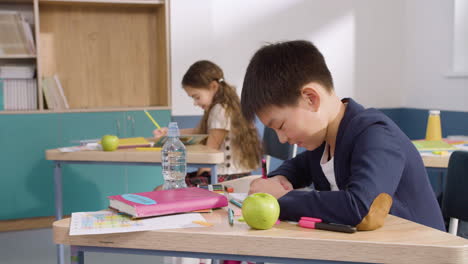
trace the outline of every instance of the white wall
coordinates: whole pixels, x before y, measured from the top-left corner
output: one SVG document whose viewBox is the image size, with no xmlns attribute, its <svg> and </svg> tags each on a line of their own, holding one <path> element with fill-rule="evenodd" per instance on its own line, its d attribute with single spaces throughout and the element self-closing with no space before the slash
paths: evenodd
<svg viewBox="0 0 468 264">
<path fill-rule="evenodd" d="M 358 0 L 352 1 L 330 0 L 202 0 L 171 0 L 172 84 L 172 95 L 173 115 L 198 115 L 202 112 L 196 108 L 180 87 L 181 77 L 192 63 L 200 59 L 209 59 L 220 65 L 225 73 L 226 80 L 236 86 L 240 92 L 246 67 L 253 53 L 265 43 L 287 40 L 306 39 L 315 43 L 324 54 L 334 77 L 337 93 L 342 97 L 352 96 L 368 107 L 403 107 L 436 108 L 448 110 L 468 110 L 462 97 L 466 98 L 467 79 L 448 79 L 443 76 L 449 69 L 450 51 L 451 1 L 429 0 Z M 447 95 L 448 90 L 455 94 Z M 437 99 L 449 97 L 442 101 Z"/>
<path fill-rule="evenodd" d="M 428 108 L 459 111 L 468 111 L 468 76 L 460 78 L 450 78 L 446 75 L 452 71 L 453 27 L 453 1 L 427 0 L 410 0 L 406 6 L 406 31 L 405 35 L 406 59 L 406 69 L 405 96 L 402 105 L 407 107 L 422 108 Z"/>
</svg>

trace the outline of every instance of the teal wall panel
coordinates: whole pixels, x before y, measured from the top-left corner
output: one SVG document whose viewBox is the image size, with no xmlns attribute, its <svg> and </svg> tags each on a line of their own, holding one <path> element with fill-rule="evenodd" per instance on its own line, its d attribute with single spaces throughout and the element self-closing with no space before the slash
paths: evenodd
<svg viewBox="0 0 468 264">
<path fill-rule="evenodd" d="M 64 214 L 69 214 L 72 212 L 101 210 L 108 206 L 107 196 L 125 192 L 125 166 L 119 165 L 85 165 L 67 164 L 62 167 L 63 177 L 63 196 Z M 102 112 L 98 113 L 65 113 L 60 115 L 59 124 L 59 133 L 61 140 L 61 146 L 67 146 L 74 145 L 76 140 L 101 138 L 105 134 L 124 135 L 118 130 L 123 131 L 125 112 Z"/>
<path fill-rule="evenodd" d="M 12 115 L 0 115 L 0 200 L 2 204 L 0 212 L 0 220 L 38 216 L 46 216 L 53 215 L 53 201 L 54 197 L 53 190 L 53 183 L 52 164 L 45 160 L 45 154 L 44 150 L 59 147 L 59 142 L 57 138 L 58 124 L 57 114 L 16 114 Z"/>
<path fill-rule="evenodd" d="M 2 206 L 0 213 L 0 220 L 46 216 L 54 215 L 55 206 L 54 201 L 53 174 L 54 162 L 45 160 L 45 150 L 61 147 L 76 145 L 76 140 L 99 138 L 106 134 L 115 134 L 121 137 L 143 136 L 150 137 L 153 125 L 141 111 L 127 112 L 73 113 L 29 114 L 20 114 L 0 115 L 0 199 Z M 156 186 L 163 183 L 160 166 L 97 165 L 86 165 L 64 164 L 62 168 L 63 180 L 64 215 L 79 211 L 93 211 L 102 209 L 108 206 L 107 196 L 117 194 L 150 190 Z M 170 111 L 164 110 L 155 110 L 151 112 L 161 125 L 166 126 L 170 119 Z M 129 125 L 129 114 L 136 121 L 133 130 L 126 129 Z M 134 135 L 130 135 L 130 131 L 135 131 Z"/>
</svg>

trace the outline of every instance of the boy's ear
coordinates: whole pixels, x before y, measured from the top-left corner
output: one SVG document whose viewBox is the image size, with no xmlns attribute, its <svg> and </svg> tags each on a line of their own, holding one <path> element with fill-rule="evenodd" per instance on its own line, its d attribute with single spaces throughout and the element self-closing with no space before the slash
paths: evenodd
<svg viewBox="0 0 468 264">
<path fill-rule="evenodd" d="M 317 88 L 313 85 L 309 84 L 309 85 L 303 87 L 301 91 L 301 97 L 304 99 L 308 106 L 312 107 L 311 108 L 314 112 L 318 111 L 318 110 L 320 106 L 320 95 L 317 90 Z"/>
</svg>

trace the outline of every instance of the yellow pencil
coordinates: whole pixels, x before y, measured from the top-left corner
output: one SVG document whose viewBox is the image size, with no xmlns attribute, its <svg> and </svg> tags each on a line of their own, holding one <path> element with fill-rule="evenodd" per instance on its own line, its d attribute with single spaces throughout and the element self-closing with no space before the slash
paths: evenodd
<svg viewBox="0 0 468 264">
<path fill-rule="evenodd" d="M 144 110 L 144 111 L 148 118 L 152 121 L 155 126 L 159 129 L 161 128 L 157 122 L 155 120 L 150 114 L 147 110 Z"/>
</svg>

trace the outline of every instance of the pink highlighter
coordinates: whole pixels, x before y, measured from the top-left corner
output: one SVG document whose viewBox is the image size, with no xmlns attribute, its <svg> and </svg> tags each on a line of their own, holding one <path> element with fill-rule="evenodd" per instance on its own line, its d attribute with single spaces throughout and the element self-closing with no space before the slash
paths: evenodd
<svg viewBox="0 0 468 264">
<path fill-rule="evenodd" d="M 318 229 L 331 231 L 348 233 L 352 233 L 356 232 L 356 228 L 349 225 L 330 223 L 324 223 L 323 224 L 322 219 L 309 217 L 301 217 L 301 218 L 298 224 L 300 227 L 312 229 Z"/>
<path fill-rule="evenodd" d="M 267 178 L 266 167 L 266 160 L 264 159 L 262 159 L 262 179 L 267 179 L 268 177 Z"/>
</svg>

